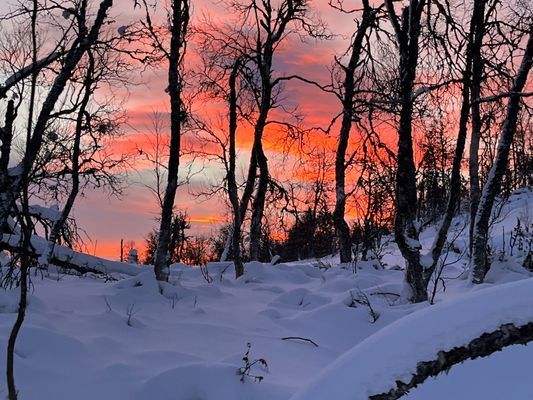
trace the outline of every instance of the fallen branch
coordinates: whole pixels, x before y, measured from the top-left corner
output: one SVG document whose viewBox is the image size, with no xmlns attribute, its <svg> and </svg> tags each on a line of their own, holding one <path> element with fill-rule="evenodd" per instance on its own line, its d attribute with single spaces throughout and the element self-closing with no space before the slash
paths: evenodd
<svg viewBox="0 0 533 400">
<path fill-rule="evenodd" d="M 316 347 L 320 347 L 319 346 L 317 343 L 310 339 L 302 337 L 296 336 L 291 336 L 287 337 L 284 337 L 280 339 L 283 340 L 298 340 L 308 342 L 312 344 Z"/>
<path fill-rule="evenodd" d="M 392 292 L 374 292 L 369 294 L 372 296 L 376 295 L 383 296 L 389 296 L 400 297 L 400 294 Z"/>
<path fill-rule="evenodd" d="M 371 400 L 390 400 L 397 399 L 408 393 L 412 389 L 418 386 L 430 377 L 436 376 L 442 372 L 447 371 L 453 366 L 470 359 L 476 359 L 482 357 L 486 357 L 509 346 L 519 344 L 525 345 L 533 340 L 533 321 L 525 325 L 519 326 L 512 324 L 501 325 L 497 330 L 489 333 L 485 333 L 463 346 L 456 347 L 448 351 L 440 351 L 434 360 L 424 361 L 418 363 L 416 367 L 416 373 L 412 375 L 411 380 L 407 382 L 400 381 L 396 381 L 396 387 L 385 393 L 368 396 Z"/>
</svg>

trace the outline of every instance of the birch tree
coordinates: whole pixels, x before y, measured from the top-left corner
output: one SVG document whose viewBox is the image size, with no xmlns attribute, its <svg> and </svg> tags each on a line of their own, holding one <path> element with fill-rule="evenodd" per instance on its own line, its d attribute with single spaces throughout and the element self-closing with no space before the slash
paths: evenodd
<svg viewBox="0 0 533 400">
<path fill-rule="evenodd" d="M 470 23 L 464 58 L 465 62 L 462 73 L 461 92 L 461 104 L 459 126 L 454 155 L 450 180 L 450 187 L 447 205 L 444 216 L 441 222 L 431 250 L 431 255 L 432 259 L 431 264 L 425 268 L 424 275 L 424 279 L 426 288 L 439 261 L 448 233 L 453 218 L 460 198 L 461 188 L 461 169 L 464 151 L 466 143 L 468 125 L 470 114 L 471 89 L 473 85 L 473 60 L 476 59 L 476 76 L 474 80 L 476 83 L 474 91 L 477 95 L 479 88 L 479 59 L 481 56 L 481 47 L 483 40 L 483 36 L 485 20 L 485 6 L 486 0 L 475 0 L 473 6 L 473 10 Z"/>
<path fill-rule="evenodd" d="M 12 259 L 13 266 L 18 264 L 19 270 L 20 297 L 17 317 L 8 339 L 6 372 L 9 400 L 15 400 L 18 396 L 14 374 L 14 352 L 18 334 L 24 321 L 27 300 L 28 278 L 28 270 L 33 265 L 32 246 L 33 223 L 30 215 L 29 190 L 32 172 L 43 145 L 46 134 L 65 89 L 75 73 L 80 62 L 89 50 L 97 43 L 104 27 L 108 22 L 109 11 L 113 4 L 112 0 L 102 0 L 97 6 L 95 15 L 92 3 L 87 0 L 75 1 L 64 4 L 34 0 L 22 5 L 21 9 L 8 14 L 4 19 L 16 22 L 20 18 L 29 18 L 30 46 L 28 63 L 17 70 L 3 83 L 0 98 L 4 99 L 12 91 L 23 95 L 17 103 L 12 99 L 7 101 L 6 117 L 0 138 L 2 140 L 0 178 L 2 194 L 0 212 L 0 224 L 3 243 L 5 230 L 13 229 L 9 222 L 11 215 L 17 219 L 20 236 L 18 247 L 18 256 Z M 22 99 L 28 103 L 25 142 L 22 159 L 14 168 L 10 169 L 9 164 L 12 151 L 13 130 L 21 110 Z M 61 19 L 70 21 L 59 25 L 59 39 L 54 49 L 42 58 L 40 54 L 41 45 L 38 34 L 39 22 L 45 16 L 56 21 Z M 44 94 L 42 104 L 37 101 L 37 88 L 39 73 L 47 66 L 57 62 L 57 72 L 52 73 L 51 81 Z M 29 93 L 24 90 L 24 83 L 28 83 Z"/>
<path fill-rule="evenodd" d="M 251 259 L 258 260 L 261 255 L 262 229 L 267 193 L 272 182 L 267 155 L 264 148 L 264 137 L 268 127 L 275 127 L 283 129 L 292 129 L 294 116 L 287 112 L 286 119 L 273 119 L 271 113 L 273 109 L 280 108 L 284 82 L 295 77 L 283 76 L 274 70 L 274 61 L 281 46 L 293 36 L 309 34 L 319 36 L 324 34 L 324 28 L 320 21 L 313 20 L 308 2 L 300 0 L 285 0 L 278 2 L 268 0 L 263 2 L 248 2 L 231 1 L 226 3 L 228 14 L 234 18 L 230 23 L 221 24 L 208 20 L 200 27 L 201 42 L 209 46 L 201 45 L 204 52 L 207 46 L 216 58 L 225 53 L 227 61 L 222 68 L 226 70 L 226 78 L 235 61 L 239 59 L 240 67 L 234 77 L 248 87 L 246 90 L 252 103 L 251 107 L 246 107 L 249 112 L 243 113 L 240 104 L 238 108 L 243 121 L 251 126 L 253 131 L 253 141 L 244 186 L 241 191 L 239 210 L 238 219 L 242 225 L 251 204 L 250 232 L 249 237 Z M 231 97 L 227 89 L 229 81 L 222 90 L 227 101 Z M 226 249 L 231 249 L 231 238 L 226 244 Z M 228 129 L 233 133 L 234 125 Z M 215 47 L 221 51 L 215 52 Z"/>
<path fill-rule="evenodd" d="M 506 114 L 502 127 L 495 161 L 490 171 L 487 181 L 484 186 L 476 214 L 474 224 L 471 269 L 471 279 L 473 283 L 482 283 L 490 265 L 488 261 L 487 247 L 489 228 L 489 223 L 495 199 L 498 194 L 503 177 L 508 164 L 509 155 L 516 130 L 518 117 L 521 108 L 522 92 L 526 84 L 533 61 L 533 23 L 528 26 L 530 31 L 523 57 L 510 92 L 506 95 L 508 99 Z"/>
<path fill-rule="evenodd" d="M 423 278 L 423 266 L 420 259 L 419 231 L 416 216 L 416 170 L 414 162 L 412 131 L 413 109 L 413 91 L 419 54 L 419 39 L 421 28 L 421 16 L 426 1 L 411 0 L 408 5 L 401 10 L 401 17 L 397 15 L 392 0 L 387 0 L 386 3 L 390 20 L 395 34 L 399 55 L 399 72 L 400 86 L 399 90 L 400 118 L 398 129 L 398 141 L 396 187 L 396 201 L 395 240 L 406 263 L 406 281 L 410 290 L 409 299 L 414 302 L 421 302 L 427 300 L 427 294 Z"/>
<path fill-rule="evenodd" d="M 166 187 L 164 192 L 157 245 L 154 260 L 154 268 L 156 279 L 160 281 L 168 281 L 170 256 L 169 251 L 173 211 L 177 188 L 180 159 L 181 138 L 184 124 L 187 118 L 187 113 L 183 97 L 184 85 L 184 64 L 187 46 L 187 36 L 189 27 L 190 11 L 190 4 L 188 0 L 174 0 L 170 2 L 169 9 L 165 10 L 168 23 L 168 27 L 158 26 L 153 22 L 153 17 L 151 8 L 147 2 L 143 0 L 145 15 L 143 23 L 147 37 L 153 47 L 156 54 L 167 63 L 167 92 L 170 98 L 170 144 L 169 149 Z"/>
<path fill-rule="evenodd" d="M 346 205 L 346 187 L 345 183 L 347 164 L 346 155 L 353 123 L 355 118 L 357 118 L 354 104 L 355 98 L 358 93 L 356 71 L 360 67 L 363 49 L 369 36 L 368 32 L 378 19 L 378 14 L 381 7 L 373 8 L 367 0 L 363 4 L 363 10 L 349 50 L 348 63 L 345 65 L 339 64 L 344 74 L 342 85 L 342 113 L 341 124 L 339 132 L 335 162 L 335 193 L 336 197 L 334 213 L 334 219 L 339 245 L 341 263 L 349 263 L 352 259 L 352 245 L 350 229 L 345 219 Z"/>
</svg>

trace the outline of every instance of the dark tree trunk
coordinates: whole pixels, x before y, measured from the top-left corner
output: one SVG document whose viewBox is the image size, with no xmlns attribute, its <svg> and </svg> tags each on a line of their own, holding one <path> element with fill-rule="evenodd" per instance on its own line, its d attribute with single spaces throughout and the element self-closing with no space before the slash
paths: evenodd
<svg viewBox="0 0 533 400">
<path fill-rule="evenodd" d="M 247 210 L 251 200 L 257 175 L 257 170 L 258 166 L 256 153 L 253 144 L 250 160 L 247 178 L 241 199 L 240 204 L 240 214 L 241 224 L 245 219 Z"/>
<path fill-rule="evenodd" d="M 237 118 L 237 98 L 236 81 L 240 66 L 240 61 L 238 59 L 234 65 L 230 76 L 229 83 L 230 90 L 229 107 L 229 167 L 227 176 L 229 196 L 233 211 L 233 226 L 228 234 L 231 238 L 231 246 L 236 278 L 238 278 L 244 274 L 244 269 L 241 256 L 240 240 L 242 221 L 235 173 L 236 163 L 236 144 Z"/>
<path fill-rule="evenodd" d="M 352 252 L 351 248 L 352 244 L 349 226 L 345 220 L 346 200 L 345 178 L 346 164 L 346 153 L 347 149 L 354 116 L 354 98 L 356 90 L 355 85 L 355 71 L 358 66 L 366 31 L 376 18 L 376 12 L 370 8 L 368 1 L 363 1 L 364 9 L 361 23 L 358 28 L 350 50 L 350 57 L 347 67 L 343 66 L 344 74 L 344 80 L 343 84 L 344 94 L 342 103 L 343 109 L 343 115 L 338 140 L 335 164 L 335 187 L 336 199 L 334 213 L 334 223 L 339 243 L 340 257 L 340 263 L 350 263 L 352 259 Z"/>
<path fill-rule="evenodd" d="M 28 270 L 31 259 L 29 254 L 31 245 L 31 226 L 22 223 L 22 250 L 20 254 L 20 292 L 18 309 L 17 313 L 17 317 L 13 326 L 8 340 L 6 364 L 6 374 L 8 390 L 8 396 L 9 400 L 17 400 L 18 394 L 15 383 L 14 372 L 14 365 L 15 347 L 18 335 L 24 321 L 25 317 L 27 303 L 28 283 Z"/>
<path fill-rule="evenodd" d="M 518 116 L 521 106 L 521 98 L 520 93 L 524 87 L 533 62 L 533 26 L 529 25 L 531 30 L 529 36 L 526 49 L 519 69 L 510 92 L 507 108 L 506 116 L 503 124 L 496 157 L 495 161 L 491 169 L 486 183 L 485 183 L 476 214 L 473 236 L 471 278 L 473 283 L 482 283 L 488 270 L 487 254 L 488 228 L 494 202 L 499 191 L 502 179 L 507 169 L 510 149 L 512 144 L 517 125 Z"/>
<path fill-rule="evenodd" d="M 258 139 L 254 147 L 259 168 L 259 180 L 252 206 L 252 213 L 250 229 L 250 259 L 258 261 L 261 259 L 261 247 L 262 225 L 262 221 L 264 214 L 264 210 L 269 179 L 268 161 L 263 148 L 261 139 Z"/>
<path fill-rule="evenodd" d="M 254 189 L 257 173 L 257 167 L 258 169 L 256 153 L 253 145 L 252 149 L 246 182 L 239 205 L 239 215 L 241 227 L 241 231 L 251 199 Z M 226 241 L 225 248 L 225 253 L 227 248 L 233 252 L 232 248 L 233 242 L 233 236 L 230 232 Z"/>
<path fill-rule="evenodd" d="M 410 289 L 410 300 L 414 302 L 427 301 L 427 294 L 423 274 L 423 267 L 420 261 L 420 251 L 419 234 L 416 222 L 417 210 L 416 172 L 414 161 L 412 133 L 413 90 L 419 51 L 420 20 L 422 11 L 425 1 L 411 0 L 409 5 L 402 10 L 401 25 L 394 11 L 392 1 L 388 0 L 387 5 L 391 21 L 398 41 L 400 61 L 400 98 L 401 102 L 400 119 L 398 130 L 398 144 L 396 186 L 396 200 L 395 239 L 406 264 L 406 281 Z"/>
<path fill-rule="evenodd" d="M 469 152 L 469 158 L 470 214 L 469 241 L 470 253 L 472 252 L 474 223 L 478 205 L 481 194 L 479 175 L 479 161 L 478 157 L 479 151 L 482 125 L 480 105 L 479 101 L 481 96 L 481 86 L 483 71 L 483 61 L 481 53 L 485 31 L 485 25 L 483 20 L 476 28 L 474 38 L 474 47 L 477 51 L 473 52 L 472 63 L 471 106 L 471 138 Z M 480 1 L 482 9 L 484 14 L 485 1 Z"/>
<path fill-rule="evenodd" d="M 6 113 L 4 127 L 0 127 L 0 139 L 2 142 L 0 149 L 0 234 L 9 233 L 10 229 L 8 225 L 8 218 L 10 213 L 13 200 L 13 192 L 9 188 L 11 184 L 8 169 L 10 158 L 13 135 L 13 124 L 16 117 L 14 106 L 14 101 L 10 100 L 8 103 Z"/>
<path fill-rule="evenodd" d="M 259 114 L 254 130 L 254 142 L 253 149 L 259 170 L 259 180 L 254 199 L 252 203 L 252 215 L 250 229 L 250 260 L 260 261 L 262 222 L 269 180 L 268 160 L 264 152 L 262 142 L 264 131 L 269 113 L 272 106 L 272 79 L 271 75 L 272 65 L 272 59 L 274 52 L 272 37 L 266 43 L 264 52 L 259 63 L 262 87 Z"/>
<path fill-rule="evenodd" d="M 160 281 L 167 281 L 169 273 L 168 268 L 170 260 L 170 247 L 172 219 L 175 197 L 178 186 L 178 177 L 180 157 L 180 150 L 182 127 L 185 111 L 183 106 L 182 97 L 183 84 L 180 70 L 185 50 L 185 42 L 189 19 L 189 6 L 187 0 L 176 0 L 172 4 L 170 49 L 168 55 L 168 90 L 170 98 L 170 142 L 167 183 L 163 201 L 158 239 L 154 262 L 154 268 L 156 279 Z"/>
</svg>

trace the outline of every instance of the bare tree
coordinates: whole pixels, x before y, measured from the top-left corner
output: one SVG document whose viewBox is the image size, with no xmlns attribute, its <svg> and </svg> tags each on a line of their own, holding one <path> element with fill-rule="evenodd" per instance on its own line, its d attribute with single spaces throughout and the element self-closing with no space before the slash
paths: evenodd
<svg viewBox="0 0 533 400">
<path fill-rule="evenodd" d="M 447 239 L 448 232 L 459 203 L 462 187 L 461 167 L 465 147 L 472 102 L 471 88 L 474 84 L 474 96 L 479 97 L 481 74 L 481 57 L 487 14 L 493 12 L 494 3 L 486 12 L 487 0 L 476 0 L 473 5 L 469 28 L 465 33 L 448 6 L 414 1 L 402 10 L 402 18 L 397 17 L 392 2 L 388 1 L 387 6 L 399 48 L 400 114 L 397 164 L 395 237 L 401 252 L 406 261 L 406 279 L 411 292 L 410 296 L 413 301 L 425 301 L 427 297 L 427 285 L 440 260 L 441 254 Z M 422 94 L 443 88 L 455 83 L 460 83 L 461 92 L 460 96 L 461 106 L 459 117 L 458 131 L 450 178 L 447 206 L 429 255 L 427 266 L 421 262 L 421 248 L 418 237 L 421 226 L 415 214 L 417 200 L 416 185 L 417 181 L 413 140 L 413 116 L 415 101 Z M 442 62 L 444 72 L 452 76 L 438 83 L 420 87 L 414 91 L 417 65 L 425 61 L 419 57 L 429 51 L 433 44 L 443 49 L 444 56 Z M 424 27 L 424 41 L 420 45 L 419 38 L 422 26 L 420 18 L 425 7 L 427 11 L 427 21 Z M 474 108 L 473 124 L 474 136 L 479 128 L 479 109 Z M 464 50 L 452 52 L 448 50 L 454 42 L 461 43 Z M 442 17 L 446 23 L 441 33 L 438 28 L 438 22 Z M 459 69 L 460 80 L 453 78 L 453 71 Z M 421 116 L 424 119 L 424 106 L 418 105 Z M 419 75 L 427 74 L 424 68 Z M 445 94 L 449 99 L 451 93 Z"/>
<path fill-rule="evenodd" d="M 8 341 L 6 374 L 7 372 L 8 392 L 10 400 L 18 398 L 14 377 L 14 350 L 18 334 L 24 321 L 28 283 L 28 271 L 34 260 L 32 245 L 33 223 L 31 218 L 29 190 L 33 171 L 43 145 L 46 132 L 58 112 L 54 112 L 60 101 L 61 97 L 76 71 L 80 62 L 90 49 L 94 47 L 100 37 L 103 26 L 108 23 L 108 13 L 112 5 L 112 0 L 102 0 L 93 19 L 91 5 L 85 0 L 62 5 L 56 3 L 46 4 L 33 0 L 27 7 L 21 4 L 21 9 L 6 16 L 6 20 L 29 17 L 30 25 L 30 39 L 29 64 L 15 71 L 2 87 L 1 98 L 5 98 L 9 89 L 23 94 L 29 105 L 27 114 L 25 143 L 22 159 L 16 167 L 9 169 L 8 164 L 12 148 L 13 128 L 22 99 L 16 104 L 12 100 L 8 100 L 6 122 L 2 134 L 2 167 L 0 171 L 2 188 L 2 204 L 0 211 L 1 238 L 3 243 L 5 230 L 12 228 L 9 223 L 10 216 L 14 216 L 20 228 L 20 239 L 18 247 L 19 258 L 14 256 L 13 267 L 18 263 L 20 271 L 20 297 L 17 317 Z M 39 58 L 38 21 L 46 15 L 49 18 L 61 18 L 71 20 L 64 24 L 58 24 L 60 32 L 58 48 L 66 49 L 59 52 L 55 50 L 43 58 Z M 57 62 L 58 70 L 49 86 L 39 111 L 34 119 L 36 111 L 39 106 L 37 99 L 37 77 L 44 67 Z M 25 80 L 29 79 L 29 95 L 23 92 Z"/>
<path fill-rule="evenodd" d="M 480 47 L 481 51 L 473 54 L 472 62 L 471 117 L 471 137 L 469 155 L 470 199 L 470 226 L 469 237 L 470 251 L 472 251 L 475 220 L 478 205 L 481 194 L 481 188 L 486 181 L 488 173 L 495 158 L 499 130 L 495 129 L 505 118 L 505 108 L 504 101 L 506 97 L 501 92 L 501 87 L 510 87 L 513 82 L 515 61 L 518 57 L 515 53 L 519 52 L 528 32 L 528 20 L 532 17 L 526 5 L 521 2 L 510 2 L 486 1 L 484 21 L 480 23 L 476 30 L 473 38 L 475 48 Z M 531 108 L 526 104 L 519 116 L 519 126 L 527 121 L 531 114 Z M 515 155 L 525 161 L 512 147 L 513 170 L 518 171 L 522 165 L 527 165 L 527 162 L 514 163 Z M 505 179 L 501 189 L 509 189 L 509 185 L 513 186 L 511 170 L 508 170 L 505 175 L 510 179 Z M 527 143 L 523 143 L 523 147 L 527 147 Z"/>
<path fill-rule="evenodd" d="M 485 29 L 484 19 L 475 24 L 471 29 L 474 28 L 473 41 L 472 66 L 471 99 L 471 137 L 469 151 L 470 206 L 470 220 L 474 221 L 480 196 L 479 167 L 478 158 L 480 139 L 482 128 L 482 120 L 479 100 L 481 96 L 481 85 L 483 73 L 483 61 L 481 51 Z M 476 2 L 478 12 L 484 15 L 485 1 Z M 470 248 L 472 245 L 473 223 L 470 223 Z"/>
<path fill-rule="evenodd" d="M 473 64 L 474 58 L 479 64 L 481 55 L 481 47 L 483 40 L 483 35 L 485 19 L 485 6 L 486 0 L 474 0 L 473 9 L 465 52 L 465 65 L 462 74 L 462 91 L 461 95 L 462 101 L 460 113 L 459 130 L 458 132 L 450 180 L 448 202 L 444 217 L 440 225 L 431 250 L 432 262 L 424 271 L 424 280 L 426 287 L 438 263 L 447 238 L 448 232 L 460 198 L 461 190 L 461 167 L 466 141 L 468 124 L 470 113 L 470 106 Z M 479 83 L 480 76 L 476 75 L 476 85 Z M 479 65 L 476 64 L 476 73 L 479 74 Z"/>
<path fill-rule="evenodd" d="M 419 232 L 416 220 L 416 171 L 413 154 L 412 126 L 413 112 L 413 92 L 419 53 L 419 39 L 421 28 L 421 15 L 426 1 L 411 0 L 407 6 L 402 9 L 400 18 L 396 13 L 392 0 L 386 0 L 390 20 L 394 30 L 400 58 L 399 72 L 400 80 L 400 120 L 398 128 L 398 143 L 396 189 L 396 205 L 395 238 L 401 253 L 406 262 L 406 281 L 411 291 L 410 300 L 414 302 L 421 302 L 427 300 L 427 294 L 423 278 L 423 268 L 420 258 Z"/>
<path fill-rule="evenodd" d="M 289 24 L 300 25 L 300 29 L 316 29 L 308 19 L 309 5 L 306 0 L 284 0 L 279 4 L 275 4 L 269 0 L 263 3 L 253 2 L 242 9 L 245 15 L 251 17 L 251 23 L 255 25 L 254 32 L 255 36 L 252 47 L 247 52 L 250 56 L 259 76 L 260 90 L 257 96 L 258 114 L 254 124 L 254 136 L 253 153 L 259 169 L 259 178 L 252 205 L 252 212 L 250 228 L 250 259 L 259 260 L 260 256 L 261 228 L 264 212 L 266 195 L 270 178 L 267 158 L 263 146 L 263 135 L 269 121 L 268 119 L 270 112 L 274 106 L 280 87 L 281 80 L 273 77 L 273 67 L 274 55 L 281 42 L 285 40 L 292 29 Z"/>
<path fill-rule="evenodd" d="M 212 191 L 206 194 L 210 196 L 218 193 L 221 188 L 225 188 L 230 205 L 232 222 L 230 224 L 221 257 L 221 261 L 226 261 L 230 257 L 234 263 L 236 277 L 243 275 L 244 269 L 241 253 L 241 243 L 242 227 L 253 187 L 253 179 L 240 198 L 239 187 L 237 179 L 237 133 L 239 125 L 255 108 L 255 104 L 251 99 L 250 87 L 243 75 L 244 61 L 242 55 L 238 52 L 221 49 L 209 39 L 211 34 L 199 28 L 198 33 L 200 38 L 199 51 L 203 61 L 202 68 L 198 73 L 199 82 L 203 92 L 212 100 L 221 100 L 227 109 L 221 114 L 216 122 L 210 121 L 205 117 L 198 121 L 201 140 L 206 148 L 202 150 L 202 156 L 221 163 L 225 171 L 224 184 L 216 184 Z M 258 166 L 253 162 L 249 170 L 255 170 Z"/>
<path fill-rule="evenodd" d="M 54 253 L 54 247 L 62 240 L 72 247 L 72 235 L 69 228 L 70 213 L 79 194 L 84 194 L 88 189 L 103 188 L 110 194 L 120 196 L 122 191 L 121 172 L 124 166 L 129 164 L 129 157 L 123 154 L 115 155 L 109 152 L 107 144 L 121 135 L 120 127 L 124 120 L 123 114 L 117 110 L 117 105 L 107 101 L 101 103 L 94 98 L 98 89 L 126 79 L 127 72 L 120 68 L 120 60 L 110 56 L 110 52 L 117 53 L 110 47 L 102 48 L 98 46 L 87 51 L 87 55 L 80 65 L 80 70 L 69 88 L 69 92 L 75 94 L 69 97 L 74 101 L 68 106 L 64 104 L 64 110 L 70 109 L 73 115 L 60 115 L 56 122 L 50 125 L 47 137 L 30 176 L 31 183 L 30 192 L 33 197 L 47 204 L 64 202 L 63 210 L 55 212 L 50 208 L 43 214 L 51 214 L 52 218 L 41 214 L 37 221 L 47 230 L 46 221 L 50 220 L 49 232 L 44 232 L 48 240 L 48 245 L 39 258 L 39 265 L 46 267 Z M 38 217 L 41 207 L 32 205 L 31 210 Z M 118 67 L 112 68 L 107 64 L 112 61 L 116 62 Z"/>
<path fill-rule="evenodd" d="M 363 51 L 363 47 L 370 36 L 367 31 L 374 25 L 378 18 L 378 13 L 381 7 L 373 8 L 367 0 L 364 0 L 362 13 L 360 22 L 359 22 L 350 47 L 347 66 L 338 62 L 344 74 L 342 85 L 342 116 L 337 148 L 335 166 L 335 189 L 336 199 L 334 213 L 334 219 L 340 250 L 340 263 L 351 263 L 352 255 L 352 244 L 349 226 L 345 220 L 346 200 L 346 191 L 345 184 L 347 164 L 346 166 L 346 156 L 353 120 L 360 117 L 355 115 L 354 98 L 357 94 L 357 83 L 356 70 L 361 67 L 360 62 Z"/>
<path fill-rule="evenodd" d="M 236 278 L 244 274 L 244 268 L 242 260 L 240 244 L 242 223 L 241 208 L 239 200 L 238 190 L 236 178 L 236 136 L 238 120 L 237 99 L 237 84 L 236 80 L 241 66 L 241 62 L 238 58 L 233 65 L 229 79 L 230 96 L 229 99 L 229 158 L 227 176 L 227 181 L 228 193 L 233 213 L 233 223 L 230 230 L 232 251 Z"/>
<path fill-rule="evenodd" d="M 157 247 L 154 262 L 155 275 L 158 281 L 168 281 L 169 248 L 171 234 L 172 214 L 176 193 L 178 186 L 178 176 L 180 161 L 180 152 L 182 131 L 187 115 L 183 99 L 184 81 L 184 74 L 183 69 L 187 46 L 186 47 L 190 14 L 190 5 L 188 0 L 174 0 L 170 2 L 170 8 L 166 10 L 168 23 L 168 30 L 153 24 L 151 6 L 144 0 L 145 18 L 143 22 L 147 36 L 161 59 L 168 63 L 168 85 L 167 90 L 170 97 L 170 144 L 168 160 L 167 179 L 165 193 L 163 198 Z M 165 41 L 165 35 L 169 35 L 168 45 Z"/>
<path fill-rule="evenodd" d="M 198 31 L 201 41 L 202 56 L 211 76 L 208 80 L 215 97 L 221 95 L 231 108 L 227 116 L 234 119 L 225 138 L 211 131 L 208 136 L 225 152 L 233 152 L 232 147 L 228 142 L 236 126 L 234 121 L 252 125 L 254 138 L 244 186 L 241 192 L 239 208 L 239 216 L 235 219 L 242 224 L 250 203 L 252 211 L 250 226 L 250 257 L 256 260 L 260 258 L 262 224 L 264 216 L 265 202 L 269 188 L 276 187 L 270 175 L 268 159 L 263 147 L 264 133 L 268 126 L 276 126 L 289 130 L 295 129 L 291 119 L 299 119 L 292 113 L 288 111 L 288 118 L 284 120 L 270 118 L 271 111 L 278 107 L 287 111 L 280 102 L 284 82 L 295 77 L 275 76 L 273 62 L 281 44 L 287 41 L 290 36 L 308 32 L 319 35 L 324 31 L 322 24 L 310 19 L 310 12 L 307 1 L 284 0 L 278 4 L 270 1 L 245 3 L 236 1 L 226 2 L 228 12 L 238 15 L 241 19 L 235 24 L 219 25 L 207 19 Z M 231 97 L 228 88 L 216 82 L 214 76 L 228 83 L 233 75 L 238 83 L 239 98 L 246 97 L 235 104 L 238 114 L 232 113 Z M 229 173 L 232 156 L 227 153 L 221 160 Z M 225 247 L 231 248 L 232 234 Z M 232 206 L 235 212 L 235 197 L 233 193 Z M 234 231 L 235 239 L 239 232 Z M 216 71 L 213 77 L 214 66 Z M 238 62 L 239 68 L 235 69 Z"/>
<path fill-rule="evenodd" d="M 487 258 L 487 245 L 490 219 L 495 199 L 498 194 L 504 173 L 507 167 L 510 150 L 516 130 L 518 117 L 521 106 L 521 93 L 527 81 L 528 75 L 533 63 L 533 26 L 530 22 L 529 27 L 530 33 L 520 67 L 515 77 L 514 82 L 508 96 L 507 112 L 502 128 L 495 161 L 490 171 L 487 181 L 484 186 L 476 214 L 473 236 L 471 278 L 473 283 L 482 283 L 489 266 Z"/>
</svg>

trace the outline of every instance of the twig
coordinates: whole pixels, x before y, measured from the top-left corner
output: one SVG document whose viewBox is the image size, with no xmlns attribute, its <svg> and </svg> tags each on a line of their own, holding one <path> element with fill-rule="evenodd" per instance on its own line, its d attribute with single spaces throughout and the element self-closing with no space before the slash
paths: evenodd
<svg viewBox="0 0 533 400">
<path fill-rule="evenodd" d="M 283 340 L 299 340 L 311 343 L 313 345 L 316 347 L 320 347 L 319 346 L 317 343 L 310 339 L 302 337 L 296 336 L 291 336 L 287 337 L 284 337 L 280 339 Z"/>
</svg>

